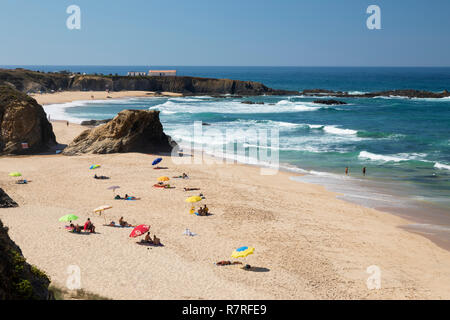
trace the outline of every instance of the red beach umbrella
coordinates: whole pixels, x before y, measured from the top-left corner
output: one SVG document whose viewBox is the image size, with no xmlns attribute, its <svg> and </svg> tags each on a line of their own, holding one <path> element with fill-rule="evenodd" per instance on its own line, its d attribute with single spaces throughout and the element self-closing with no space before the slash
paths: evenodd
<svg viewBox="0 0 450 320">
<path fill-rule="evenodd" d="M 132 237 L 134 238 L 142 235 L 149 231 L 150 227 L 149 225 L 140 225 L 136 227 L 135 227 L 131 233 L 130 232 L 130 237 Z"/>
</svg>

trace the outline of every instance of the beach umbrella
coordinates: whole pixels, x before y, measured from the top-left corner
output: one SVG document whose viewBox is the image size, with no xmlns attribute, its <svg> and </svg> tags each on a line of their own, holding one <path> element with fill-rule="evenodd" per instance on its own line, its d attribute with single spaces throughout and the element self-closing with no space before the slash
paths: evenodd
<svg viewBox="0 0 450 320">
<path fill-rule="evenodd" d="M 15 177 L 19 177 L 23 175 L 19 172 L 12 172 L 8 174 L 10 175 L 8 176 Z"/>
<path fill-rule="evenodd" d="M 152 165 L 155 165 L 160 163 L 163 159 L 161 158 L 156 158 L 152 163 Z"/>
<path fill-rule="evenodd" d="M 78 216 L 71 214 L 69 214 L 64 216 L 59 219 L 60 222 L 65 222 L 74 221 L 78 219 Z"/>
<path fill-rule="evenodd" d="M 91 170 L 94 169 L 100 168 L 100 165 L 91 165 L 89 169 Z"/>
<path fill-rule="evenodd" d="M 160 182 L 169 181 L 170 179 L 170 178 L 166 176 L 162 176 L 158 178 L 159 183 Z"/>
<path fill-rule="evenodd" d="M 109 205 L 104 205 L 99 207 L 95 209 L 94 208 L 94 213 L 98 213 L 100 215 L 106 210 L 110 209 L 113 207 Z M 106 218 L 104 215 L 105 222 L 106 224 Z"/>
<path fill-rule="evenodd" d="M 185 201 L 189 203 L 195 203 L 200 201 L 203 199 L 199 196 L 192 196 L 188 198 Z"/>
<path fill-rule="evenodd" d="M 130 233 L 129 237 L 133 237 L 134 238 L 142 235 L 149 231 L 150 227 L 149 225 L 140 225 L 136 227 L 135 227 L 131 233 Z"/>
<path fill-rule="evenodd" d="M 109 205 L 104 205 L 99 207 L 95 209 L 94 208 L 94 213 L 100 213 L 108 209 L 110 209 L 113 207 Z"/>
<path fill-rule="evenodd" d="M 111 186 L 106 189 L 110 190 L 114 190 L 113 191 L 115 194 L 115 190 L 121 187 L 119 186 Z"/>
<path fill-rule="evenodd" d="M 233 251 L 232 255 L 230 256 L 233 258 L 242 258 L 246 257 L 254 252 L 255 248 L 254 247 L 250 247 L 244 246 Z"/>
</svg>

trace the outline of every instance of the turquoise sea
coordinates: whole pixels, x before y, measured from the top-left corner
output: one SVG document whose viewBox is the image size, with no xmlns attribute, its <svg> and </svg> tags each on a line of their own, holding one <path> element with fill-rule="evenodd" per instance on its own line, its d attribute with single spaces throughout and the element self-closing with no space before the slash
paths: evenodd
<svg viewBox="0 0 450 320">
<path fill-rule="evenodd" d="M 86 101 L 45 107 L 52 119 L 68 119 L 74 121 L 111 118 L 123 109 L 157 109 L 161 111 L 161 118 L 165 131 L 186 147 L 190 144 L 193 137 L 188 133 L 194 121 L 201 121 L 211 124 L 203 130 L 252 129 L 278 128 L 280 136 L 278 151 L 281 168 L 295 172 L 307 173 L 300 180 L 323 184 L 332 190 L 342 193 L 346 199 L 377 208 L 395 208 L 400 214 L 417 213 L 417 221 L 421 226 L 440 225 L 443 232 L 450 232 L 450 207 L 450 99 L 409 99 L 404 97 L 342 98 L 348 105 L 330 106 L 312 104 L 315 98 L 304 97 L 300 94 L 291 96 L 273 96 L 234 98 L 189 97 L 177 98 L 134 98 L 111 101 Z M 434 91 L 450 90 L 450 68 L 381 68 L 269 67 L 171 67 L 183 75 L 259 81 L 270 87 L 300 91 L 315 88 L 356 92 L 354 93 L 407 88 Z M 166 68 L 165 66 L 151 67 L 59 66 L 22 66 L 30 69 L 46 71 L 69 70 L 78 72 L 112 74 L 124 74 L 128 71 L 147 71 L 151 68 Z M 214 153 L 231 143 L 250 149 L 255 142 L 236 134 L 225 141 L 203 140 L 205 150 Z M 265 103 L 261 104 L 241 104 L 243 100 Z M 350 177 L 344 174 L 345 167 L 349 167 Z M 362 175 L 362 167 L 367 167 L 367 176 Z"/>
</svg>

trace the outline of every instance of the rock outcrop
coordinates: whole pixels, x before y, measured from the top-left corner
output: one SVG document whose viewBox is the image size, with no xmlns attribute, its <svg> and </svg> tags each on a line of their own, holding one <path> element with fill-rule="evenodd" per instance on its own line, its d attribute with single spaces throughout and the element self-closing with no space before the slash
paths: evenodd
<svg viewBox="0 0 450 320">
<path fill-rule="evenodd" d="M 84 126 L 96 126 L 107 123 L 113 119 L 107 119 L 105 120 L 90 120 L 82 121 L 80 124 Z"/>
<path fill-rule="evenodd" d="M 176 144 L 169 136 L 165 135 L 159 117 L 159 111 L 153 110 L 148 111 L 144 110 L 123 110 L 113 120 L 101 126 L 84 131 L 77 137 L 64 149 L 63 154 L 68 156 L 86 153 L 102 154 L 115 153 L 135 152 L 152 153 L 170 153 L 172 149 Z"/>
<path fill-rule="evenodd" d="M 327 96 L 334 97 L 357 98 L 389 97 L 394 96 L 400 97 L 415 98 L 443 98 L 450 97 L 450 93 L 446 90 L 439 92 L 434 92 L 418 90 L 411 89 L 393 90 L 354 94 L 354 93 L 345 92 L 320 89 L 309 89 L 301 92 L 302 95 L 307 96 Z"/>
<path fill-rule="evenodd" d="M 316 104 L 333 105 L 343 105 L 347 104 L 346 102 L 330 99 L 328 100 L 316 100 L 312 102 Z"/>
<path fill-rule="evenodd" d="M 18 207 L 18 204 L 8 196 L 8 195 L 1 187 L 0 189 L 0 208 L 9 208 Z"/>
<path fill-rule="evenodd" d="M 53 295 L 48 289 L 50 282 L 49 278 L 35 266 L 28 264 L 20 249 L 10 238 L 8 234 L 8 228 L 4 226 L 0 219 L 0 300 L 44 300 L 53 299 Z"/>
<path fill-rule="evenodd" d="M 0 86 L 0 154 L 29 154 L 46 151 L 56 144 L 56 140 L 52 126 L 48 120 L 43 108 L 31 97 L 8 86 Z"/>
<path fill-rule="evenodd" d="M 298 91 L 291 91 L 271 89 L 260 83 L 251 81 L 241 81 L 237 80 L 205 78 L 181 76 L 171 77 L 152 77 L 142 76 L 138 77 L 94 75 L 86 75 L 66 73 L 48 73 L 38 72 L 22 69 L 0 69 L 0 85 L 5 84 L 13 87 L 23 92 L 49 92 L 61 90 L 66 91 L 103 91 L 107 90 L 116 91 L 128 90 L 181 93 L 187 96 L 194 95 L 210 95 L 214 96 L 233 95 L 244 95 L 248 96 L 267 95 L 287 95 L 298 94 Z"/>
</svg>

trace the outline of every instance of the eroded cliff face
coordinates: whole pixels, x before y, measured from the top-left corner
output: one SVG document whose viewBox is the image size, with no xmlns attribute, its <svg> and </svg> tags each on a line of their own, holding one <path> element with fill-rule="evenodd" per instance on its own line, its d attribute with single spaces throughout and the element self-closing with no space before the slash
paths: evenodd
<svg viewBox="0 0 450 320">
<path fill-rule="evenodd" d="M 115 118 L 107 123 L 100 126 L 83 132 L 70 143 L 63 151 L 63 155 L 74 155 L 86 153 L 101 154 L 133 152 L 156 153 L 170 153 L 176 145 L 169 136 L 165 135 L 159 117 L 159 111 L 151 110 L 123 110 Z"/>
<path fill-rule="evenodd" d="M 0 155 L 5 154 L 29 154 L 47 151 L 56 144 L 56 140 L 52 126 L 48 120 L 43 108 L 32 98 L 8 86 L 0 86 Z M 27 144 L 29 148 L 24 148 L 23 143 Z"/>
<path fill-rule="evenodd" d="M 179 93 L 187 95 L 223 95 L 227 94 L 238 95 L 283 95 L 298 94 L 297 91 L 276 90 L 267 87 L 260 83 L 251 81 L 244 81 L 225 79 L 216 79 L 180 76 L 174 77 L 152 77 L 142 76 L 138 77 L 86 75 L 57 73 L 44 73 L 21 69 L 10 70 L 8 69 L 0 69 L 0 84 L 12 86 L 18 90 L 25 92 L 31 91 L 35 92 L 42 91 L 47 92 L 52 90 L 95 91 L 103 91 L 107 90 L 116 91 L 128 90 L 147 91 L 163 91 Z"/>
<path fill-rule="evenodd" d="M 53 294 L 48 289 L 50 281 L 46 274 L 36 267 L 27 263 L 20 249 L 10 238 L 8 234 L 8 228 L 4 226 L 0 219 L 0 300 L 44 300 L 53 299 Z"/>
</svg>

